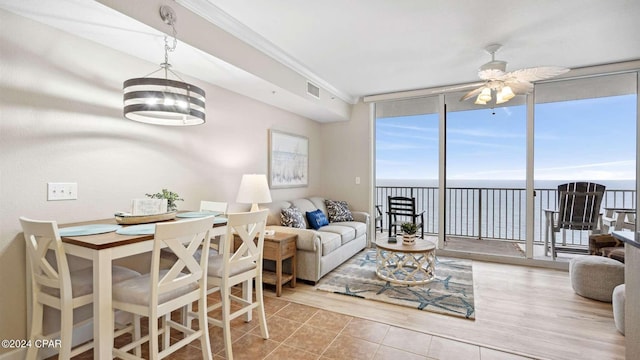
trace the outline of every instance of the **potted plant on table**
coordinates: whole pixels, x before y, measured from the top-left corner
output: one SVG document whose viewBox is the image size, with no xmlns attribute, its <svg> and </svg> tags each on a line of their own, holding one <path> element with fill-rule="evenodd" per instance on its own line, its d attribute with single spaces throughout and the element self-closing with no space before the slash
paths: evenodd
<svg viewBox="0 0 640 360">
<path fill-rule="evenodd" d="M 415 243 L 416 236 L 417 230 L 418 228 L 416 224 L 411 222 L 406 222 L 401 224 L 401 229 L 403 233 L 402 237 L 403 239 L 403 244 L 406 245 L 414 245 Z"/>
<path fill-rule="evenodd" d="M 177 210 L 177 206 L 176 202 L 185 200 L 181 198 L 177 193 L 170 191 L 166 189 L 162 189 L 162 191 L 158 193 L 152 194 L 145 194 L 147 197 L 155 199 L 167 199 L 167 211 L 172 212 Z"/>
</svg>

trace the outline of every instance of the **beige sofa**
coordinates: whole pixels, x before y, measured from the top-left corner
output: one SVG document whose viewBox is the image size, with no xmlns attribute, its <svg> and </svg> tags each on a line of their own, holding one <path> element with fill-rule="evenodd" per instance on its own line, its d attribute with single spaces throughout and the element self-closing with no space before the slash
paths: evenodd
<svg viewBox="0 0 640 360">
<path fill-rule="evenodd" d="M 270 209 L 267 224 L 267 229 L 272 229 L 279 232 L 297 233 L 297 278 L 316 283 L 318 280 L 367 246 L 369 223 L 369 213 L 351 210 L 355 221 L 339 222 L 330 223 L 316 230 L 310 227 L 305 215 L 306 229 L 287 227 L 281 225 L 281 210 L 293 205 L 299 209 L 303 215 L 308 211 L 319 209 L 328 217 L 325 199 L 320 197 L 310 197 L 261 205 L 260 209 Z"/>
</svg>

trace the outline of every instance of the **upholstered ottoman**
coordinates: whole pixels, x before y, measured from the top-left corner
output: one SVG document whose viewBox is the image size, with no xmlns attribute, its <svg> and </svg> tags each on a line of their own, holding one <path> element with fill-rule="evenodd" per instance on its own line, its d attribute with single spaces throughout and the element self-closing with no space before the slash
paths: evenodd
<svg viewBox="0 0 640 360">
<path fill-rule="evenodd" d="M 569 268 L 570 277 L 572 286 L 575 292 L 581 296 L 605 302 L 611 302 L 614 288 L 619 285 L 624 283 L 624 264 L 618 261 L 608 258 L 600 256 L 587 255 L 576 257 L 570 261 Z"/>
<path fill-rule="evenodd" d="M 612 305 L 613 309 L 614 321 L 616 327 L 618 331 L 624 335 L 625 333 L 625 284 L 622 284 L 615 287 L 613 292 L 612 299 Z"/>
</svg>

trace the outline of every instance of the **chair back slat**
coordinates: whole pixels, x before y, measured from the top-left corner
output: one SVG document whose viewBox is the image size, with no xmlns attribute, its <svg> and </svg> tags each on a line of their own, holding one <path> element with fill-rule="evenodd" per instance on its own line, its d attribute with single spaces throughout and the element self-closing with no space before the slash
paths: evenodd
<svg viewBox="0 0 640 360">
<path fill-rule="evenodd" d="M 571 183 L 562 184 L 558 186 L 558 216 L 557 227 L 562 229 L 583 230 L 593 230 L 597 229 L 600 213 L 600 208 L 602 200 L 604 196 L 605 186 L 589 182 L 575 182 Z"/>
<path fill-rule="evenodd" d="M 388 212 L 393 215 L 402 216 L 413 216 L 416 211 L 415 198 L 401 197 L 388 197 Z"/>
<path fill-rule="evenodd" d="M 222 214 L 226 214 L 228 206 L 227 202 L 221 202 L 207 201 L 203 200 L 200 204 L 200 211 L 218 211 L 224 213 Z"/>
<path fill-rule="evenodd" d="M 196 252 L 202 245 L 208 248 L 210 240 L 210 232 L 213 226 L 214 216 L 178 221 L 177 222 L 156 224 L 154 248 L 152 258 L 152 277 L 151 286 L 152 300 L 157 302 L 162 294 L 190 284 L 195 284 L 206 279 L 206 272 L 207 256 L 201 256 L 199 262 L 196 256 Z M 160 278 L 160 264 L 161 250 L 165 247 L 175 255 L 173 263 L 165 274 Z"/>
</svg>

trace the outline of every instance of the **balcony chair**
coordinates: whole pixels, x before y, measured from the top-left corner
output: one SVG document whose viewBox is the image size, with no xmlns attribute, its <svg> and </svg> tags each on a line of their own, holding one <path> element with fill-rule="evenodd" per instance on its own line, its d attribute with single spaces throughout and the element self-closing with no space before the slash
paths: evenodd
<svg viewBox="0 0 640 360">
<path fill-rule="evenodd" d="M 545 257 L 549 250 L 554 261 L 558 252 L 583 253 L 588 253 L 588 247 L 564 246 L 566 245 L 558 246 L 555 234 L 561 230 L 571 230 L 588 231 L 592 234 L 600 234 L 602 227 L 602 220 L 600 209 L 606 186 L 589 182 L 573 182 L 559 185 L 557 190 L 558 198 L 558 210 L 545 209 Z M 549 234 L 551 239 L 550 250 L 549 248 Z"/>
<path fill-rule="evenodd" d="M 411 222 L 418 226 L 421 230 L 421 238 L 424 238 L 424 215 L 425 211 L 416 211 L 416 207 L 415 198 L 401 197 L 394 197 L 388 196 L 388 222 L 389 226 L 388 235 L 390 237 L 397 232 L 397 227 L 406 222 Z"/>
<path fill-rule="evenodd" d="M 207 312 L 222 308 L 221 319 L 209 317 L 209 323 L 222 328 L 226 359 L 233 359 L 230 322 L 241 315 L 245 314 L 245 321 L 251 321 L 252 310 L 257 308 L 262 339 L 269 339 L 264 306 L 262 278 L 264 234 L 268 212 L 266 209 L 260 211 L 228 214 L 227 230 L 222 248 L 230 250 L 210 257 L 208 271 L 209 293 L 220 291 L 221 301 L 208 307 Z M 242 298 L 232 294 L 232 288 L 238 284 L 242 284 L 243 292 Z M 243 241 L 234 251 L 234 234 Z M 255 278 L 256 290 L 255 303 L 252 294 L 252 282 Z"/>
<path fill-rule="evenodd" d="M 134 338 L 132 342 L 121 347 L 112 349 L 114 357 L 125 359 L 140 359 L 128 352 L 143 342 L 149 342 L 149 358 L 162 359 L 199 338 L 203 359 L 212 359 L 206 312 L 207 280 L 206 271 L 208 264 L 208 256 L 200 256 L 198 260 L 195 254 L 200 247 L 208 248 L 210 243 L 210 231 L 213 226 L 214 216 L 192 219 L 168 223 L 156 223 L 150 273 L 115 285 L 113 289 L 113 308 L 133 313 L 136 318 L 146 316 L 149 320 L 149 332 L 147 336 Z M 171 314 L 174 310 L 184 309 L 197 300 L 198 304 L 197 317 L 199 321 L 198 329 L 195 330 L 171 319 Z M 160 256 L 162 247 L 170 249 L 176 256 L 174 262 L 166 269 L 160 268 Z M 169 337 L 172 329 L 185 334 L 180 340 L 171 345 Z M 159 338 L 162 334 L 162 349 L 160 349 Z M 161 330 L 157 319 L 161 319 Z"/>
<path fill-rule="evenodd" d="M 26 244 L 27 257 L 30 265 L 31 285 L 32 289 L 31 298 L 31 327 L 28 339 L 34 344 L 36 340 L 53 339 L 59 338 L 61 342 L 58 355 L 58 359 L 68 359 L 93 348 L 93 341 L 86 342 L 73 348 L 72 336 L 74 329 L 91 323 L 92 319 L 93 287 L 93 271 L 91 267 L 73 271 L 69 270 L 68 260 L 59 233 L 56 221 L 39 221 L 20 217 L 20 221 L 23 231 Z M 140 276 L 138 272 L 124 267 L 112 266 L 112 281 L 115 283 Z M 45 334 L 46 328 L 44 322 L 45 318 L 49 319 L 57 318 L 53 311 L 59 311 L 60 317 L 59 332 Z M 134 332 L 133 326 L 123 326 L 130 318 L 115 316 L 122 321 L 115 326 L 120 329 L 114 333 L 116 337 L 128 332 Z M 26 359 L 36 359 L 38 355 L 38 346 L 32 346 L 28 348 Z"/>
<path fill-rule="evenodd" d="M 382 234 L 383 232 L 382 224 L 383 226 L 382 218 L 383 212 L 382 214 L 382 209 L 381 205 L 375 205 L 376 211 L 376 215 L 375 220 L 376 232 L 379 228 Z"/>
</svg>

